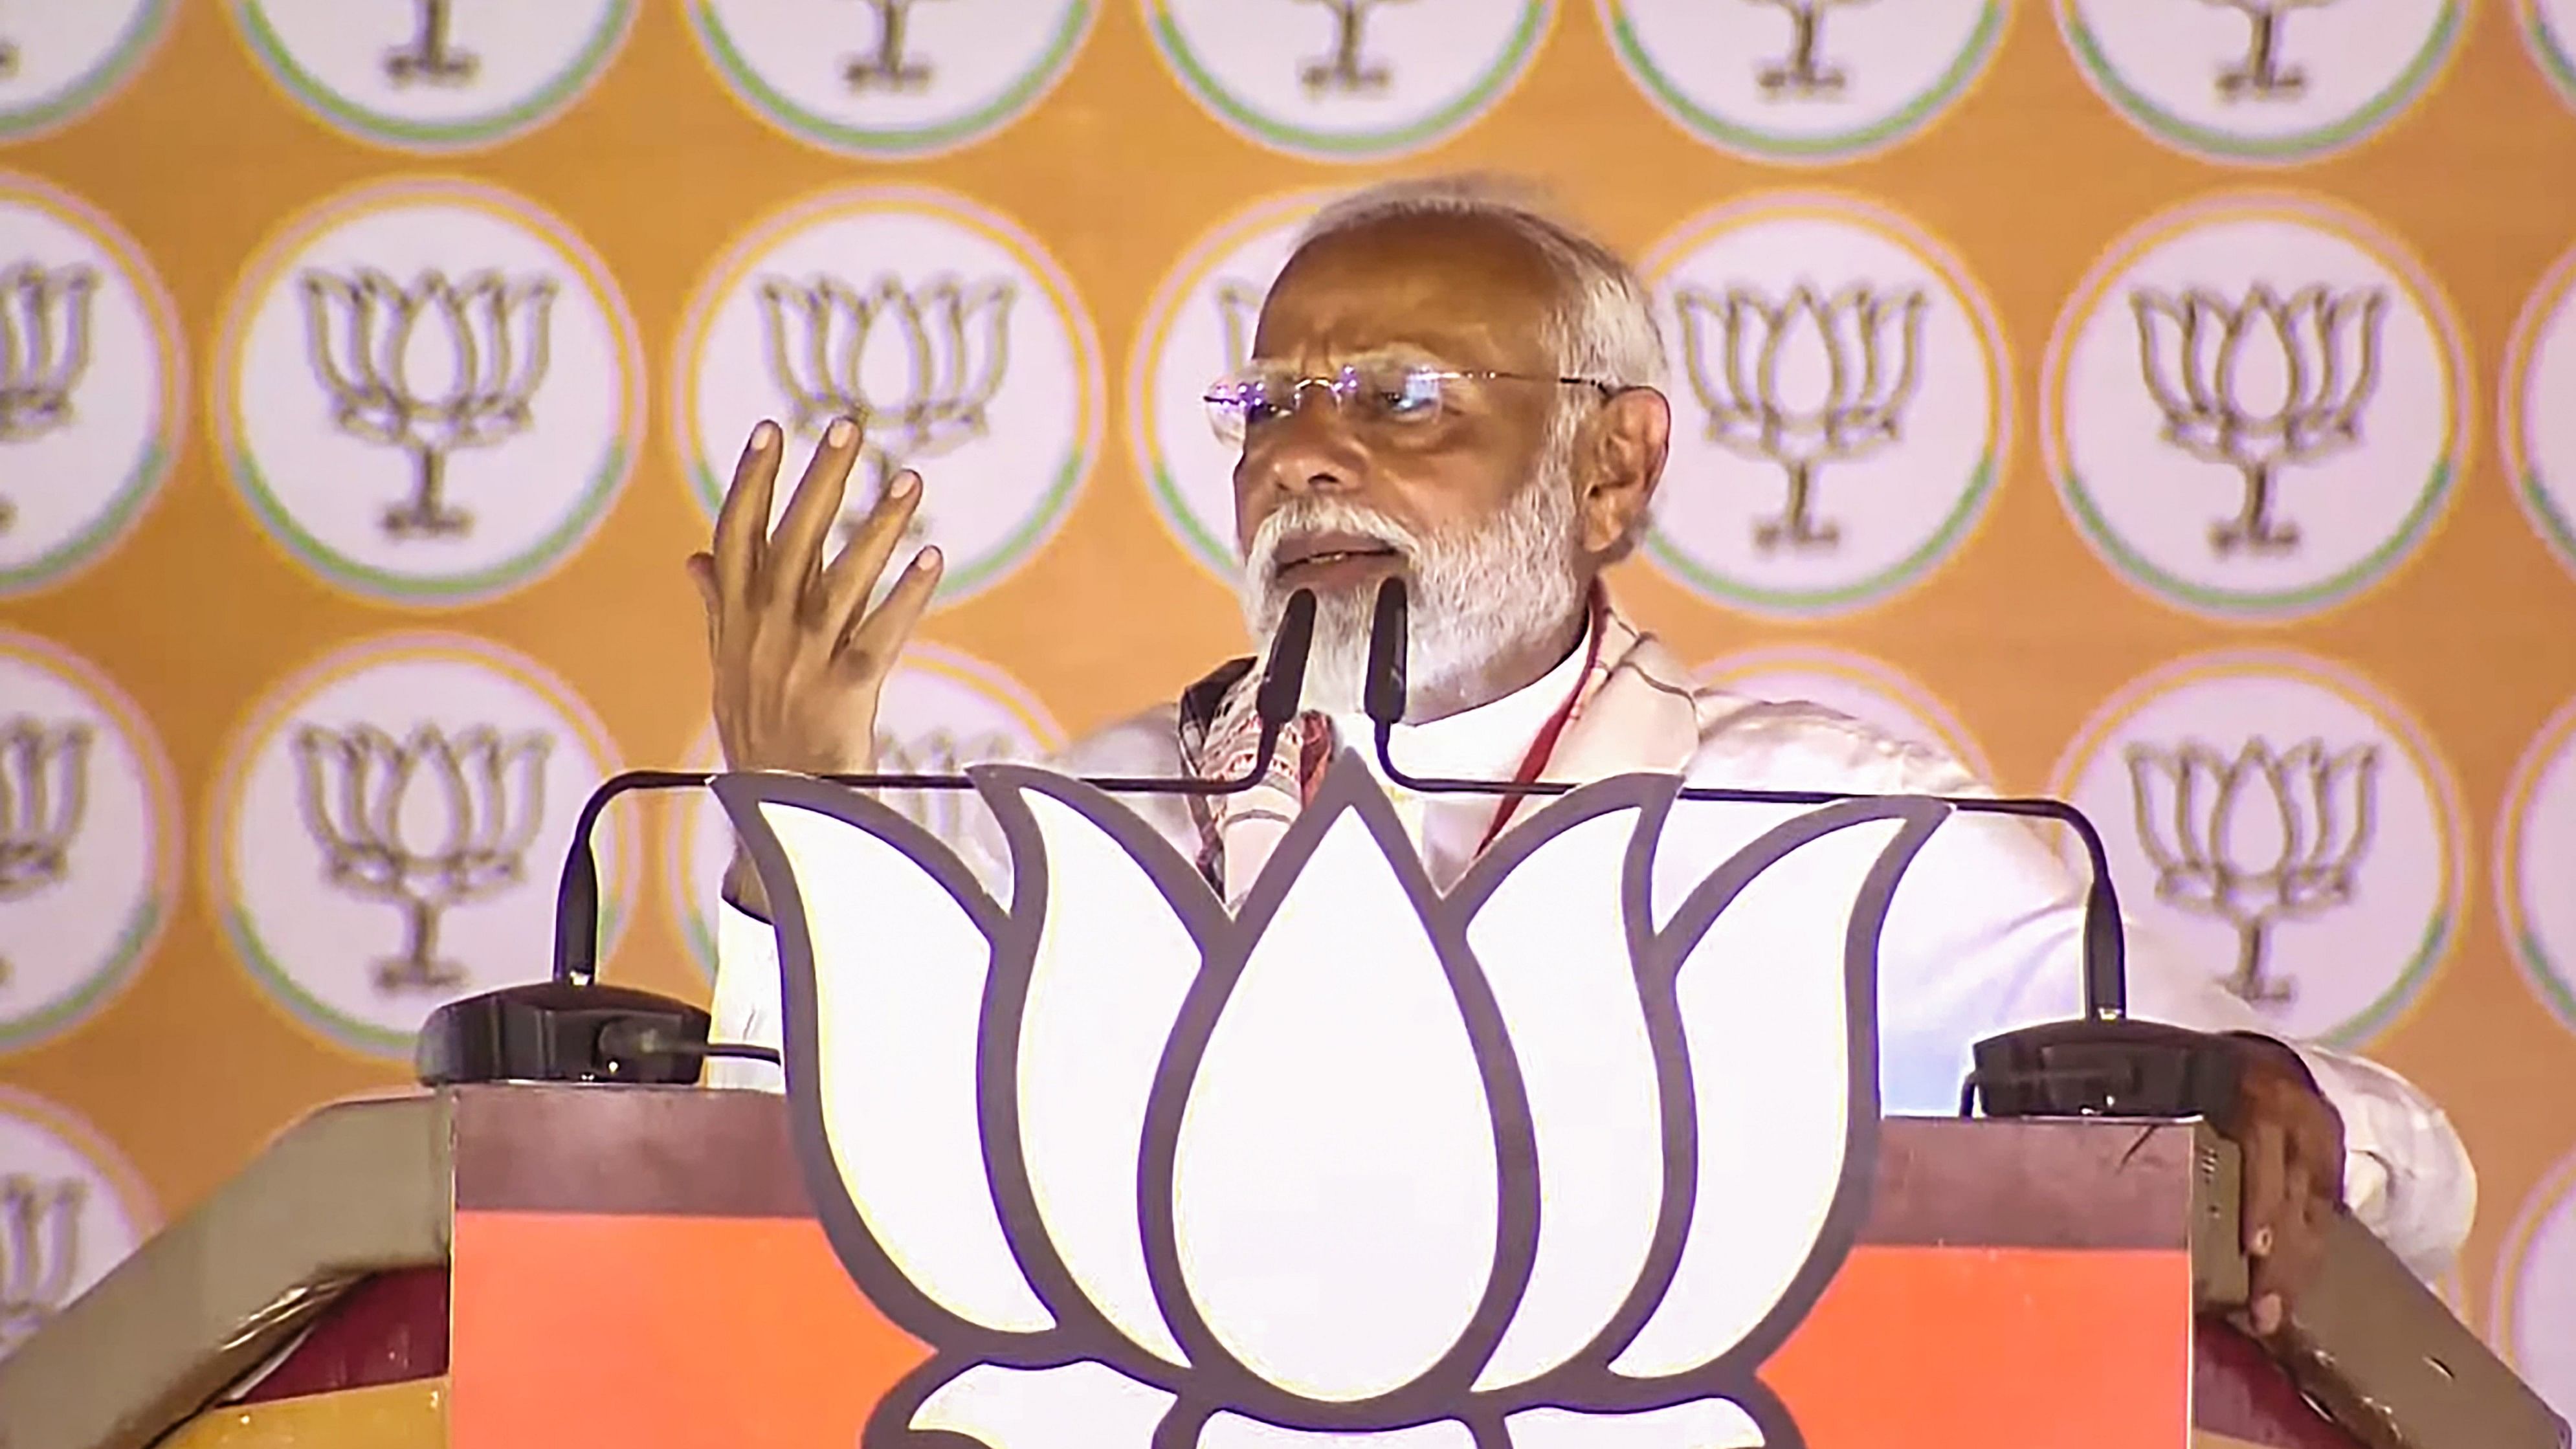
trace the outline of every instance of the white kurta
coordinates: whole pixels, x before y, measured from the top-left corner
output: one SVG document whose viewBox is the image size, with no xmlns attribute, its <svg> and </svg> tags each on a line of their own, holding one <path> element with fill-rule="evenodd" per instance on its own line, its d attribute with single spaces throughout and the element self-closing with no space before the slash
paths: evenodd
<svg viewBox="0 0 2576 1449">
<path fill-rule="evenodd" d="M 1974 1042 L 2003 1031 L 2080 1014 L 2084 873 L 2050 845 L 2046 827 L 2007 817 L 1959 813 L 1943 824 L 1903 876 L 1880 940 L 1881 1109 L 1890 1116 L 1954 1114 Z M 1679 743 L 1567 736 L 1547 765 L 1548 779 L 1592 779 L 1623 772 L 1682 770 L 1696 786 L 1964 796 L 1993 793 L 1954 759 L 1816 705 L 1757 701 L 1689 687 L 1648 639 L 1629 672 L 1670 693 L 1684 729 Z M 2428 1279 L 2447 1271 L 2469 1231 L 2476 1199 L 2476 1176 L 2455 1128 L 2435 1105 L 2399 1076 L 2362 1058 L 2292 1042 L 2344 1120 L 2347 1201 L 2357 1218 Z M 1447 719 L 1399 727 L 1390 748 L 1410 775 L 1508 779 L 1575 686 L 1587 651 L 1579 650 L 1548 676 L 1515 694 Z M 2203 1030 L 2271 1032 L 2253 1008 L 2223 988 L 2218 967 L 2189 959 L 2134 922 L 2128 924 L 2129 1007 L 2134 1016 Z M 781 979 L 771 927 L 726 905 L 718 909 L 714 1039 L 779 1047 Z M 1656 854 L 1655 907 L 1659 920 L 1710 865 L 1802 808 L 1687 802 L 1676 805 Z M 1469 796 L 1412 797 L 1381 780 L 1440 887 L 1454 883 L 1478 850 L 1497 806 Z M 1071 774 L 1177 775 L 1182 769 L 1173 708 L 1165 707 L 1082 740 L 1048 764 Z M 987 812 L 972 810 L 970 838 L 952 843 L 997 896 L 1007 891 L 1007 856 Z M 1199 845 L 1187 807 L 1172 797 L 1136 797 L 1128 803 L 1187 856 Z M 778 1068 L 722 1058 L 709 1063 L 710 1085 L 782 1089 Z M 1366 720 L 1336 719 L 1339 739 L 1375 764 Z"/>
</svg>

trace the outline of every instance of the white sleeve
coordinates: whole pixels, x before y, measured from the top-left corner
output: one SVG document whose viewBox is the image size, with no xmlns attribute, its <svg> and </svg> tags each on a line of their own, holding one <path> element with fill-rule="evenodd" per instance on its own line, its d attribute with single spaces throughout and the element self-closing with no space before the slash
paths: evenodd
<svg viewBox="0 0 2576 1449">
<path fill-rule="evenodd" d="M 1975 1038 L 2080 1013 L 2084 880 L 2025 826 L 1998 817 L 1957 814 L 1942 826 L 1902 883 L 1883 938 L 1884 974 L 1943 1007 L 1962 1057 Z M 2218 973 L 2132 920 L 2124 920 L 2129 1010 L 2133 1016 L 2211 1032 L 2247 1032 L 2283 1041 L 2299 1054 L 2342 1121 L 2346 1145 L 2345 1200 L 2355 1217 L 2428 1281 L 2448 1270 L 2468 1236 L 2477 1184 L 2465 1147 L 2444 1113 L 2403 1077 L 2368 1061 L 2283 1037 L 2278 1028 L 2221 984 Z M 1974 909 L 1952 908 L 1950 902 L 1974 901 Z M 1972 1002 L 1979 1010 L 1953 1017 Z"/>
<path fill-rule="evenodd" d="M 2081 1014 L 2085 872 L 2052 847 L 2062 828 L 1995 814 L 1956 812 L 1937 830 L 1902 877 L 1880 937 L 1881 1109 L 1892 1115 L 1954 1114 L 1975 1043 L 1990 1036 Z M 2301 1058 L 2342 1120 L 2346 1143 L 2345 1200 L 2355 1217 L 2428 1281 L 2448 1270 L 2467 1236 L 2475 1208 L 2477 1179 L 2461 1139 L 2443 1112 L 2410 1083 L 2382 1066 L 2307 1043 L 2285 1041 Z M 1725 750 L 1704 749 L 1692 775 L 1702 783 L 1965 796 L 1993 794 L 1955 759 L 1889 740 L 1855 721 L 1795 707 L 1766 709 L 1761 725 L 1735 729 Z M 2129 1012 L 2136 1017 L 2208 1032 L 2245 1032 L 2282 1040 L 2276 1027 L 2222 985 L 2216 968 L 2177 949 L 2152 930 L 2124 918 Z"/>
<path fill-rule="evenodd" d="M 774 926 L 721 901 L 714 906 L 716 959 L 710 1040 L 760 1045 L 783 1051 L 782 978 Z M 1167 708 L 1140 715 L 1086 737 L 1042 764 L 1076 776 L 1170 777 L 1182 772 L 1172 711 Z M 942 836 L 960 860 L 996 901 L 1008 901 L 1011 888 L 1010 854 L 997 818 L 979 799 L 963 804 Z M 1125 804 L 1186 856 L 1197 848 L 1189 802 L 1175 795 L 1128 797 Z M 705 1086 L 785 1090 L 782 1068 L 745 1058 L 710 1058 L 701 1080 Z M 834 874 L 829 862 L 812 863 L 820 879 Z"/>
<path fill-rule="evenodd" d="M 2399 1255 L 2418 1276 L 2430 1282 L 2450 1270 L 2473 1225 L 2478 1179 L 2463 1142 L 2444 1112 L 2399 1075 L 2368 1060 L 2293 1043 L 2342 1119 L 2346 1144 L 2345 1199 L 2355 1217 Z"/>
<path fill-rule="evenodd" d="M 783 980 L 775 926 L 721 899 L 714 906 L 716 956 L 710 1043 L 764 1046 L 783 1053 Z M 1005 900 L 1010 886 L 1007 855 L 990 812 L 979 804 L 963 813 L 963 827 L 947 842 L 986 890 Z M 745 1088 L 783 1092 L 785 1081 L 782 1066 L 743 1057 L 710 1057 L 701 1076 L 702 1085 L 713 1088 Z M 840 873 L 829 860 L 809 863 L 817 878 L 828 879 Z M 816 837 L 816 844 L 848 839 L 834 834 Z"/>
<path fill-rule="evenodd" d="M 714 907 L 716 954 L 710 1042 L 756 1045 L 782 1051 L 782 983 L 774 927 L 721 899 Z M 780 1066 L 741 1057 L 710 1057 L 701 1076 L 705 1087 L 785 1090 Z"/>
</svg>

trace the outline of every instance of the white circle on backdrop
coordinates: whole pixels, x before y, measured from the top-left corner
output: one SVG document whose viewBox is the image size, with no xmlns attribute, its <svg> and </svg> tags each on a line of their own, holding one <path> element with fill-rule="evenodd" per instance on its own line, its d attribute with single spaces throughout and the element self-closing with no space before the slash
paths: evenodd
<svg viewBox="0 0 2576 1449">
<path fill-rule="evenodd" d="M 2576 1031 L 2576 702 L 2569 703 L 2541 728 L 2516 766 L 2499 819 L 2494 871 L 2499 915 L 2508 948 L 2535 993 L 2562 1024 Z"/>
<path fill-rule="evenodd" d="M 2576 571 L 2576 411 L 2562 401 L 2576 396 L 2576 251 L 2569 251 L 2549 270 L 2523 307 L 2512 332 L 2499 391 L 2499 431 L 2511 485 L 2528 519 L 2565 566 Z"/>
<path fill-rule="evenodd" d="M 1868 607 L 1917 584 L 1953 556 L 1974 530 L 2001 474 L 2010 432 L 2009 366 L 1990 304 L 1948 251 L 1904 218 L 1865 201 L 1828 193 L 1757 197 L 1695 217 L 1651 250 L 1642 268 L 1665 326 L 1674 414 L 1670 457 L 1644 554 L 1669 577 L 1713 603 L 1766 616 L 1822 618 Z M 1803 504 L 1792 480 L 1806 477 Z"/>
<path fill-rule="evenodd" d="M 465 635 L 405 634 L 370 640 L 336 652 L 271 692 L 227 756 L 209 848 L 210 889 L 233 951 L 269 994 L 307 1029 L 363 1055 L 406 1058 L 424 1017 L 447 1000 L 549 976 L 558 877 L 583 800 L 617 766 L 605 728 L 563 682 L 525 656 Z M 601 884 L 601 960 L 607 960 L 622 927 L 621 892 L 631 876 L 631 838 L 610 813 L 593 834 Z"/>
<path fill-rule="evenodd" d="M 234 0 L 233 14 L 247 48 L 274 82 L 326 125 L 365 140 L 412 151 L 451 151 L 491 145 L 541 127 L 575 103 L 612 62 L 632 26 L 640 0 L 445 0 L 438 4 L 352 6 L 344 0 Z"/>
<path fill-rule="evenodd" d="M 1847 160 L 1898 144 L 1940 119 L 1980 78 L 2012 16 L 2008 0 L 1906 0 L 1900 4 L 1819 7 L 1810 44 L 1801 51 L 1799 18 L 1788 5 L 1710 5 L 1699 0 L 1595 0 L 1613 54 L 1650 101 L 1684 129 L 1723 150 L 1767 161 L 1825 163 Z"/>
<path fill-rule="evenodd" d="M 2391 240 L 2368 232 L 2362 219 L 2298 199 L 2221 198 L 2156 217 L 2115 247 L 2059 324 L 2043 379 L 2043 441 L 2060 499 L 2092 549 L 2135 588 L 2181 610 L 2229 620 L 2286 620 L 2333 609 L 2389 577 L 2428 536 L 2455 493 L 2467 452 L 2467 367 L 2437 287 Z"/>
<path fill-rule="evenodd" d="M 1041 760 L 1064 748 L 1064 733 L 1040 700 L 1002 670 L 960 651 L 916 641 L 906 646 L 900 665 L 887 677 L 877 719 L 878 772 L 951 775 L 969 764 Z M 719 906 L 721 880 L 735 848 L 730 820 L 711 790 L 682 796 L 664 843 L 664 889 L 674 925 L 697 968 L 711 981 L 716 965 L 714 915 Z M 973 792 L 893 791 L 879 797 L 955 849 L 976 832 L 992 836 L 991 810 Z M 689 769 L 714 772 L 723 768 L 718 744 L 711 728 L 692 745 Z"/>
<path fill-rule="evenodd" d="M 2409 111 L 2454 54 L 2469 14 L 2460 0 L 2381 0 L 2368 6 L 2298 3 L 2269 6 L 2276 20 L 2266 47 L 2255 7 L 2230 4 L 2136 3 L 2132 0 L 2058 0 L 2058 25 L 2074 59 L 2097 93 L 2144 133 L 2183 153 L 2242 164 L 2284 164 L 2316 159 L 2373 136 Z"/>
<path fill-rule="evenodd" d="M 171 766 L 141 709 L 95 666 L 37 637 L 0 630 L 0 1051 L 19 1049 L 60 1034 L 90 1017 L 129 984 L 160 938 L 178 897 L 182 825 Z"/>
<path fill-rule="evenodd" d="M 1140 0 L 1157 51 L 1187 93 L 1220 122 L 1244 138 L 1288 154 L 1331 160 L 1383 159 L 1427 149 L 1481 119 L 1517 85 L 1553 25 L 1555 0 L 1361 0 L 1345 4 L 1246 3 L 1242 0 Z"/>
<path fill-rule="evenodd" d="M 1201 237 L 1158 285 L 1140 330 L 1127 388 L 1129 444 L 1157 515 L 1190 557 L 1231 588 L 1239 578 L 1232 475 L 1240 451 L 1214 434 L 1204 399 L 1212 383 L 1246 366 L 1265 294 L 1290 255 L 1297 232 L 1330 193 L 1317 192 L 1271 197 L 1233 215 Z"/>
<path fill-rule="evenodd" d="M 175 0 L 43 0 L 31 5 L 23 1 L 0 8 L 0 140 L 23 140 L 73 123 L 119 92 L 156 48 L 176 7 Z"/>
<path fill-rule="evenodd" d="M 158 1226 L 158 1210 L 147 1187 L 123 1153 L 85 1120 L 64 1106 L 15 1088 L 0 1085 L 0 1222 L 9 1225 L 9 1301 L 0 1304 L 0 1356 L 5 1356 L 132 1253 Z"/>
<path fill-rule="evenodd" d="M 603 265 L 571 231 L 526 200 L 473 183 L 395 181 L 341 196 L 299 219 L 250 269 L 229 310 L 214 406 L 223 453 L 239 495 L 277 546 L 332 585 L 373 601 L 438 608 L 486 601 L 544 578 L 594 536 L 633 467 L 643 421 L 642 363 L 633 324 Z"/>
<path fill-rule="evenodd" d="M 2240 650 L 2197 656 L 2156 671 L 2125 687 L 2088 722 L 2053 773 L 2050 792 L 2083 809 L 2100 827 L 2124 910 L 2243 999 L 2286 1037 L 2357 1050 L 2409 1010 L 2457 943 L 2466 896 L 2463 816 L 2455 786 L 2421 726 L 2373 685 L 2337 665 L 2285 650 Z"/>
<path fill-rule="evenodd" d="M 64 582 L 127 537 L 165 483 L 185 429 L 183 379 L 186 353 L 175 308 L 138 245 L 101 211 L 33 177 L 0 171 L 0 317 L 0 376 L 11 380 L 0 392 L 0 598 Z"/>
<path fill-rule="evenodd" d="M 1963 765 L 1980 781 L 1992 783 L 1994 777 L 1983 750 L 1961 720 L 1940 698 L 1896 667 L 1858 651 L 1815 645 L 1780 645 L 1749 648 L 1713 659 L 1694 672 L 1695 683 L 1767 703 L 1809 703 L 1843 714 L 1897 740 L 1928 747 Z"/>
<path fill-rule="evenodd" d="M 712 519 L 754 425 L 767 418 L 787 429 L 771 520 L 782 516 L 828 421 L 856 407 L 876 414 L 844 499 L 844 520 L 855 521 L 877 497 L 880 476 L 910 466 L 924 479 L 911 536 L 892 559 L 883 582 L 889 586 L 916 546 L 938 545 L 946 561 L 933 606 L 949 605 L 1002 583 L 1051 539 L 1098 458 L 1104 404 L 1099 352 L 1091 324 L 1058 264 L 1018 225 L 952 194 L 911 186 L 841 190 L 795 205 L 752 228 L 698 287 L 674 360 L 671 423 L 693 497 Z"/>
<path fill-rule="evenodd" d="M 921 159 L 969 145 L 1008 127 L 1047 96 L 1081 50 L 1104 0 L 874 0 L 692 0 L 688 14 L 697 43 L 716 74 L 755 114 L 790 136 L 835 151 L 867 157 Z"/>
<path fill-rule="evenodd" d="M 2576 1421 L 2576 1155 L 2557 1163 L 2523 1203 L 2498 1254 L 2487 1337 L 2508 1364 L 2560 1415 Z"/>
<path fill-rule="evenodd" d="M 2516 31 L 2521 35 L 2536 64 L 2565 100 L 2576 106 L 2576 0 L 2515 0 Z"/>
</svg>

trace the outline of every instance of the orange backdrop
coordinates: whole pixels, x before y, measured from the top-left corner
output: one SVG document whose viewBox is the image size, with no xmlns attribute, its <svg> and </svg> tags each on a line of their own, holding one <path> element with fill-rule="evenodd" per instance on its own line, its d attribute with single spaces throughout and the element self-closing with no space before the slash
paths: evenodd
<svg viewBox="0 0 2576 1449">
<path fill-rule="evenodd" d="M 890 745 L 918 764 L 1041 750 L 1161 697 L 1242 645 L 1227 574 L 1224 462 L 1195 398 L 1233 360 L 1289 227 L 1319 192 L 1390 174 L 1489 166 L 1538 176 L 1649 273 L 1673 353 L 1677 440 L 1652 545 L 1615 580 L 1625 607 L 1719 676 L 1810 696 L 1949 743 L 2011 789 L 2071 792 L 2112 835 L 2125 897 L 2293 1031 L 2367 1049 L 2448 1105 L 2479 1164 L 2479 1227 L 2447 1294 L 2559 1403 L 2576 1413 L 2576 384 L 2576 0 L 1904 0 L 446 0 L 13 0 L 0 4 L 0 952 L 0 1342 L 18 1335 L 318 1102 L 407 1080 L 407 1035 L 437 1000 L 543 972 L 553 869 L 579 796 L 605 770 L 706 759 L 702 625 L 681 566 L 750 422 L 874 414 L 869 476 L 917 465 L 950 580 L 887 704 Z M 666 800 L 612 815 L 613 977 L 703 997 L 705 899 L 724 844 L 707 810 Z"/>
</svg>

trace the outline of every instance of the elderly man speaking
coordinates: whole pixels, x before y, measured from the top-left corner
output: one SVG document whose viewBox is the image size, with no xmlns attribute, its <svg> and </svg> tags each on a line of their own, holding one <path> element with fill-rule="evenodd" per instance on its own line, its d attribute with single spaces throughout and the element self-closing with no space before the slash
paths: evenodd
<svg viewBox="0 0 2576 1449">
<path fill-rule="evenodd" d="M 1488 183 L 1455 180 L 1385 184 L 1329 206 L 1310 224 L 1264 302 L 1249 366 L 1208 394 L 1215 427 L 1241 451 L 1233 476 L 1245 622 L 1266 640 L 1293 590 L 1313 590 L 1319 605 L 1304 702 L 1260 788 L 1211 801 L 1157 796 L 1139 807 L 1230 901 L 1241 899 L 1336 744 L 1366 747 L 1362 684 L 1375 588 L 1400 575 L 1412 596 L 1407 712 L 1391 751 L 1412 774 L 1575 780 L 1678 769 L 1695 785 L 1964 795 L 1984 789 L 1960 764 L 1825 709 L 1694 688 L 1677 660 L 1610 605 L 1599 576 L 1638 541 L 1668 450 L 1665 355 L 1646 291 L 1610 251 Z M 846 419 L 827 429 L 776 529 L 767 531 L 784 440 L 774 423 L 753 430 L 705 552 L 688 561 L 708 611 L 715 721 L 728 768 L 830 773 L 871 769 L 879 694 L 940 575 L 938 551 L 922 548 L 880 598 L 878 586 L 921 495 L 918 476 L 898 475 L 836 558 L 825 557 L 861 432 Z M 2138 938 L 2128 957 L 2135 1014 L 2224 1035 L 2244 1056 L 2240 1107 L 2227 1126 L 2247 1153 L 2246 1246 L 2257 1262 L 2254 1327 L 2268 1334 L 2314 1265 L 2326 1215 L 2349 1210 L 2427 1277 L 2444 1270 L 2469 1230 L 2475 1177 L 2445 1116 L 2406 1082 L 2370 1062 L 2260 1035 L 2261 1022 L 2204 967 Z M 1899 889 L 1881 939 L 1883 1109 L 1920 1115 L 1952 1111 L 1974 1040 L 2077 1012 L 2083 885 L 2023 822 L 1962 814 L 1942 827 Z M 1245 773 L 1257 748 L 1253 659 L 1230 662 L 1165 704 L 1076 744 L 1053 764 L 1072 773 L 1230 778 Z M 718 1038 L 778 1043 L 780 975 L 758 879 L 738 851 L 719 921 Z M 1510 822 L 1508 800 L 1394 793 L 1433 879 L 1445 888 Z M 727 1066 L 717 1078 L 767 1086 L 775 1069 Z"/>
</svg>

